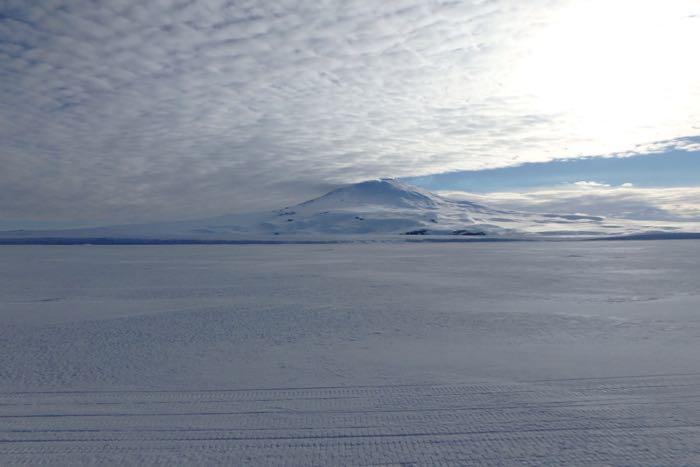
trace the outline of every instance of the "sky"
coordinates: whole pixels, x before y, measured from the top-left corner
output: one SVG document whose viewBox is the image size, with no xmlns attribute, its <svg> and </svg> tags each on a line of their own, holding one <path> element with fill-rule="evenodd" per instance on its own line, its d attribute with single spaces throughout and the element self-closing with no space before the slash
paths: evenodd
<svg viewBox="0 0 700 467">
<path fill-rule="evenodd" d="M 632 156 L 614 155 L 555 160 L 548 162 L 538 162 L 485 170 L 460 171 L 404 178 L 405 182 L 434 191 L 446 197 L 476 201 L 495 207 L 535 212 L 566 213 L 582 213 L 610 217 L 645 220 L 700 221 L 700 137 L 684 138 L 681 144 L 659 144 L 655 152 Z"/>
<path fill-rule="evenodd" d="M 668 202 L 669 190 L 697 186 L 700 122 L 700 61 L 695 57 L 700 39 L 700 2 L 696 0 L 395 0 L 387 3 L 370 0 L 261 1 L 257 0 L 0 0 L 0 227 L 82 225 L 200 217 L 273 208 L 303 201 L 340 185 L 378 177 L 401 177 L 428 185 L 436 191 L 473 193 L 500 202 L 531 204 L 568 199 L 573 210 L 576 198 L 570 192 L 615 189 L 637 190 L 625 194 L 682 216 L 695 201 Z M 598 168 L 596 160 L 625 159 Z M 666 178 L 654 180 L 664 166 Z"/>
</svg>

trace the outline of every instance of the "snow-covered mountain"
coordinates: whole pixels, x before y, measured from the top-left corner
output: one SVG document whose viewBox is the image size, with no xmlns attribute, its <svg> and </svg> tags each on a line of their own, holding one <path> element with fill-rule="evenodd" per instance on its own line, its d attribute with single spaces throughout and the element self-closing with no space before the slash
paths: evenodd
<svg viewBox="0 0 700 467">
<path fill-rule="evenodd" d="M 12 238 L 84 238 L 88 237 L 117 238 L 219 240 L 300 237 L 307 238 L 332 235 L 367 236 L 427 235 L 490 238 L 584 238 L 635 235 L 669 235 L 679 232 L 700 232 L 700 225 L 693 223 L 644 222 L 614 219 L 578 214 L 537 214 L 495 209 L 471 202 L 449 199 L 393 179 L 378 179 L 350 185 L 337 189 L 317 198 L 278 210 L 251 214 L 224 216 L 200 220 L 156 223 L 54 231 L 17 231 L 0 233 L 0 240 Z"/>
</svg>

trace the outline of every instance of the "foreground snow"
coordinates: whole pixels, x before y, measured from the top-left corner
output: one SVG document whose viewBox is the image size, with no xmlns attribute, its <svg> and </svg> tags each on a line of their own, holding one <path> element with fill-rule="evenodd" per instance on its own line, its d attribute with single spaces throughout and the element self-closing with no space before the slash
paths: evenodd
<svg viewBox="0 0 700 467">
<path fill-rule="evenodd" d="M 445 464 L 691 465 L 700 463 L 700 318 L 699 241 L 531 243 L 108 247 L 0 246 L 0 405 L 0 464 L 192 464 L 309 465 L 398 463 Z"/>
<path fill-rule="evenodd" d="M 0 243 L 29 241 L 50 243 L 60 239 L 81 239 L 86 243 L 125 242 L 137 240 L 144 242 L 175 240 L 207 242 L 224 240 L 289 242 L 310 241 L 322 242 L 335 241 L 394 241 L 426 236 L 484 240 L 497 239 L 605 238 L 644 235 L 655 237 L 671 237 L 693 233 L 700 237 L 700 222 L 634 221 L 571 213 L 544 213 L 538 214 L 496 209 L 468 201 L 448 199 L 393 179 L 380 179 L 346 186 L 315 199 L 274 211 L 196 220 L 56 231 L 24 231 L 0 232 Z"/>
</svg>

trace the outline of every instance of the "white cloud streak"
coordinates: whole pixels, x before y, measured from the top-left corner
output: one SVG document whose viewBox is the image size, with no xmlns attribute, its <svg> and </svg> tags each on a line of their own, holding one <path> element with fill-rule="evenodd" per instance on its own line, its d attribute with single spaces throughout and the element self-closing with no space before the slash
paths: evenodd
<svg viewBox="0 0 700 467">
<path fill-rule="evenodd" d="M 582 117 L 576 108 L 544 106 L 540 90 L 523 77 L 532 63 L 533 45 L 547 40 L 550 29 L 575 2 L 571 0 L 494 1 L 402 0 L 383 2 L 364 0 L 287 1 L 231 0 L 114 0 L 99 2 L 86 0 L 0 1 L 0 215 L 8 217 L 60 217 L 132 220 L 218 214 L 287 204 L 321 192 L 330 185 L 381 176 L 403 176 L 462 169 L 475 169 L 562 157 L 644 149 L 646 143 L 693 134 L 700 107 L 700 85 L 684 90 L 686 99 L 669 120 L 639 122 L 639 128 L 626 128 L 626 139 L 601 137 L 580 124 Z M 700 39 L 698 27 L 676 37 L 678 49 L 688 51 L 678 70 L 693 74 L 697 69 L 691 53 Z M 693 3 L 678 1 L 663 21 L 695 21 L 681 16 Z M 550 50 L 552 60 L 559 50 Z"/>
<path fill-rule="evenodd" d="M 456 191 L 439 192 L 444 196 L 457 199 L 466 199 L 501 208 L 542 213 L 577 213 L 625 219 L 678 221 L 700 221 L 700 187 L 652 188 L 638 188 L 628 183 L 618 186 L 613 186 L 589 181 L 558 187 L 545 188 L 522 192 L 471 193 Z"/>
</svg>

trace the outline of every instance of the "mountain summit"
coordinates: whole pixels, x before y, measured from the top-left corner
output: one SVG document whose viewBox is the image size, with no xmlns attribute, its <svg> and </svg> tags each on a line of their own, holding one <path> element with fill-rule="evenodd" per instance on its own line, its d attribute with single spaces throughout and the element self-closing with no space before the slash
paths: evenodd
<svg viewBox="0 0 700 467">
<path fill-rule="evenodd" d="M 199 241 L 215 240 L 302 237 L 333 235 L 417 236 L 421 235 L 498 238 L 581 238 L 623 236 L 633 234 L 669 235 L 685 231 L 700 232 L 700 225 L 687 223 L 670 223 L 630 221 L 577 214 L 539 214 L 495 209 L 475 203 L 449 199 L 394 179 L 377 179 L 344 186 L 317 198 L 278 210 L 251 214 L 224 216 L 198 220 L 54 231 L 0 232 L 0 241 L 11 239 L 52 238 L 187 239 Z"/>
<path fill-rule="evenodd" d="M 343 206 L 364 206 L 373 205 L 389 207 L 423 209 L 430 209 L 436 206 L 436 195 L 416 187 L 408 185 L 394 179 L 383 178 L 376 180 L 371 180 L 339 188 L 319 197 L 301 204 L 300 206 L 314 206 L 319 207 L 324 206 L 336 208 Z"/>
</svg>

